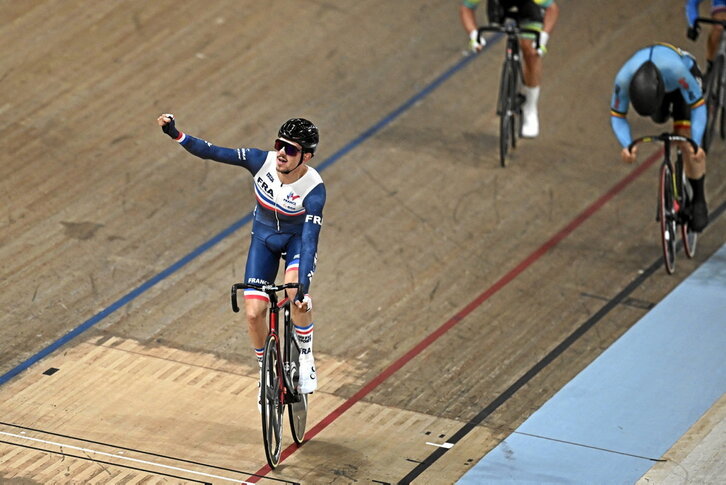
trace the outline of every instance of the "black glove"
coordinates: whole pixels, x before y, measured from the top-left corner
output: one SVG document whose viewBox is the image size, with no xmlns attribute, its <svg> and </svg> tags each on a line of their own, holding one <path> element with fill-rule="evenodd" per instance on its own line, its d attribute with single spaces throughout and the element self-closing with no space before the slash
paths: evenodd
<svg viewBox="0 0 726 485">
<path fill-rule="evenodd" d="M 307 288 L 301 285 L 298 289 L 295 299 L 296 301 L 303 302 L 303 300 L 308 290 Z"/>
<path fill-rule="evenodd" d="M 171 137 L 176 140 L 179 136 L 180 134 L 178 130 L 176 129 L 175 125 L 175 121 L 172 115 L 171 117 L 170 115 L 171 121 L 165 125 L 161 126 L 162 131 Z"/>
<path fill-rule="evenodd" d="M 687 28 L 687 37 L 691 40 L 696 41 L 699 35 L 700 27 L 696 26 L 692 27 Z"/>
</svg>

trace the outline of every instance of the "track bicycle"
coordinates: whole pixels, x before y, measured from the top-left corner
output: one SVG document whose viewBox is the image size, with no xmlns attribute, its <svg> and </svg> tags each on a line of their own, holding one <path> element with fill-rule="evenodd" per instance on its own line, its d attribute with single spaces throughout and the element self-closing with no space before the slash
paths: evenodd
<svg viewBox="0 0 726 485">
<path fill-rule="evenodd" d="M 703 95 L 707 105 L 707 123 L 703 138 L 702 146 L 707 153 L 714 138 L 715 128 L 718 121 L 719 129 L 719 133 L 722 140 L 726 138 L 726 105 L 725 101 L 726 93 L 726 36 L 722 30 L 717 50 L 711 67 L 705 75 L 703 90 Z M 704 23 L 719 25 L 726 27 L 726 21 L 708 18 L 698 17 L 694 23 L 697 29 L 699 24 Z"/>
<path fill-rule="evenodd" d="M 524 102 L 524 96 L 520 93 L 523 82 L 523 77 L 519 39 L 520 34 L 531 34 L 535 35 L 536 48 L 539 48 L 539 31 L 531 29 L 521 28 L 512 19 L 508 19 L 503 25 L 491 25 L 480 27 L 478 31 L 480 39 L 485 32 L 496 32 L 505 34 L 507 38 L 505 59 L 503 64 L 496 112 L 500 119 L 500 163 L 502 167 L 506 167 L 509 148 L 515 149 L 517 138 L 521 137 L 522 121 L 522 106 Z"/>
<path fill-rule="evenodd" d="M 646 136 L 635 139 L 627 148 L 630 152 L 637 144 L 651 142 L 664 142 L 664 157 L 659 172 L 658 206 L 656 219 L 659 223 L 661 240 L 666 271 L 672 275 L 675 269 L 675 262 L 677 231 L 679 226 L 685 254 L 691 259 L 695 254 L 698 234 L 689 228 L 692 208 L 692 189 L 685 175 L 683 168 L 683 154 L 678 148 L 675 163 L 671 159 L 671 142 L 687 142 L 692 146 L 694 153 L 698 151 L 698 144 L 688 137 L 667 133 L 656 136 Z"/>
<path fill-rule="evenodd" d="M 273 469 L 279 464 L 282 448 L 283 420 L 284 409 L 287 405 L 292 436 L 296 444 L 302 444 L 305 431 L 308 406 L 308 395 L 298 392 L 300 347 L 295 336 L 291 316 L 291 302 L 287 297 L 279 303 L 277 293 L 289 289 L 299 289 L 299 283 L 289 283 L 281 285 L 266 285 L 246 283 L 235 283 L 231 290 L 231 302 L 233 311 L 238 313 L 237 290 L 252 289 L 264 292 L 269 296 L 270 302 L 268 319 L 269 323 L 269 332 L 265 342 L 261 374 L 261 410 L 263 443 L 268 464 Z M 282 310 L 282 328 L 278 327 L 280 310 Z"/>
</svg>

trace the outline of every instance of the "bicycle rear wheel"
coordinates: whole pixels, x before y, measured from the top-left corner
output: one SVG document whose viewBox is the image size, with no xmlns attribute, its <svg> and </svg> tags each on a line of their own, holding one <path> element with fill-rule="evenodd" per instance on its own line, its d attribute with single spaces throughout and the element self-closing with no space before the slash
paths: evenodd
<svg viewBox="0 0 726 485">
<path fill-rule="evenodd" d="M 515 136 L 514 115 L 514 97 L 516 94 L 514 91 L 514 67 L 512 61 L 506 60 L 504 63 L 501 78 L 499 99 L 500 113 L 500 164 L 503 168 L 507 166 L 507 157 L 510 143 L 513 143 L 510 137 Z"/>
<path fill-rule="evenodd" d="M 670 167 L 666 164 L 662 164 L 660 172 L 658 215 L 660 230 L 660 234 L 666 271 L 671 275 L 675 269 L 676 238 L 676 223 L 673 208 L 673 201 L 672 174 Z"/>
<path fill-rule="evenodd" d="M 288 406 L 288 411 L 291 428 L 291 432 L 295 443 L 302 444 L 306 427 L 306 423 L 308 408 L 308 394 L 297 393 L 297 387 L 299 380 L 299 346 L 291 330 L 288 335 L 291 340 L 289 361 L 291 366 L 290 380 L 294 389 L 292 395 L 294 396 L 293 401 Z"/>
<path fill-rule="evenodd" d="M 704 92 L 704 98 L 707 104 L 707 124 L 704 132 L 702 145 L 705 151 L 708 151 L 715 135 L 715 128 L 720 114 L 722 114 L 723 106 L 721 106 L 722 100 L 722 85 L 721 87 L 724 64 L 724 58 L 718 55 L 709 73 Z M 724 121 L 722 115 L 721 122 L 722 128 Z"/>
<path fill-rule="evenodd" d="M 284 405 L 282 401 L 280 365 L 278 352 L 279 341 L 276 335 L 270 334 L 267 338 L 262 363 L 262 404 L 261 408 L 263 441 L 267 460 L 270 467 L 274 469 L 279 463 L 282 447 L 282 414 Z"/>
</svg>

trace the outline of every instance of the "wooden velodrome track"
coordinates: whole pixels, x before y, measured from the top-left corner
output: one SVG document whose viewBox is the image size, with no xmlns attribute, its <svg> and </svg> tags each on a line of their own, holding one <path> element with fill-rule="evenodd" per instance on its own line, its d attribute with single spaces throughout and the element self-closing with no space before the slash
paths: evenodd
<svg viewBox="0 0 726 485">
<path fill-rule="evenodd" d="M 142 1 L 125 2 L 57 1 L 3 2 L 0 119 L 2 213 L 0 219 L 0 376 L 0 481 L 11 483 L 230 483 L 234 481 L 325 483 L 453 483 L 724 243 L 726 223 L 721 216 L 703 233 L 695 261 L 680 255 L 674 277 L 660 269 L 624 295 L 623 290 L 660 256 L 655 223 L 655 147 L 642 150 L 638 167 L 621 165 L 607 115 L 611 84 L 618 67 L 639 47 L 655 41 L 674 42 L 703 59 L 704 43 L 687 42 L 681 3 L 656 0 L 560 1 L 561 16 L 546 59 L 541 107 L 542 135 L 535 141 L 522 141 L 506 170 L 498 166 L 495 102 L 503 46 L 501 42 L 468 63 L 462 58 L 467 39 L 458 22 L 456 1 L 366 2 Z M 266 470 L 255 403 L 257 374 L 242 318 L 229 309 L 229 286 L 242 278 L 250 225 L 213 239 L 248 214 L 255 204 L 248 172 L 191 157 L 157 129 L 157 114 L 175 112 L 180 129 L 224 146 L 270 147 L 279 125 L 290 116 L 304 116 L 318 123 L 323 138 L 314 165 L 323 165 L 328 198 L 313 291 L 316 307 L 316 353 L 321 388 L 311 398 L 308 442 L 299 449 L 290 448 L 277 471 Z M 713 211 L 726 201 L 724 145 L 719 139 L 710 157 L 706 192 Z M 660 133 L 664 128 L 636 120 L 635 133 Z M 443 451 L 432 445 L 453 439 L 456 446 Z M 55 343 L 63 343 L 47 355 L 38 353 Z"/>
</svg>

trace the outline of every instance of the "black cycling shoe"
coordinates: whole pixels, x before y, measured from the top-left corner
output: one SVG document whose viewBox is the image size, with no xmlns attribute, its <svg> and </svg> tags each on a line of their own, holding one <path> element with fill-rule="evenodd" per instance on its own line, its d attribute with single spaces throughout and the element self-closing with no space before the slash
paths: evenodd
<svg viewBox="0 0 726 485">
<path fill-rule="evenodd" d="M 692 215 L 690 223 L 690 229 L 696 232 L 701 232 L 707 226 L 709 221 L 708 214 L 708 210 L 705 201 L 694 201 L 692 208 Z"/>
</svg>

